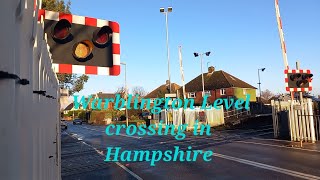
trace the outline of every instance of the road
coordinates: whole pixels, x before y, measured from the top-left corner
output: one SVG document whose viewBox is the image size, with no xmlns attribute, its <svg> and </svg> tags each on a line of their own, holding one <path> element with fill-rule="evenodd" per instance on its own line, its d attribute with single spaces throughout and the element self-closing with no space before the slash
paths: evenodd
<svg viewBox="0 0 320 180">
<path fill-rule="evenodd" d="M 210 137 L 206 136 L 193 136 L 189 133 L 183 141 L 178 141 L 172 136 L 146 136 L 142 137 L 134 136 L 131 137 L 122 132 L 121 136 L 105 136 L 105 126 L 77 125 L 73 125 L 69 123 L 68 130 L 64 131 L 62 137 L 62 173 L 63 179 L 150 179 L 154 180 L 159 179 L 265 179 L 320 179 L 320 144 L 305 144 L 301 149 L 297 144 L 286 141 L 271 139 L 272 135 L 272 126 L 266 125 L 250 129 L 243 129 L 214 131 Z M 120 147 L 127 150 L 159 150 L 164 151 L 168 149 L 173 149 L 173 146 L 179 146 L 184 149 L 191 145 L 193 149 L 202 150 L 212 150 L 214 153 L 213 160 L 209 162 L 205 162 L 201 159 L 195 162 L 158 162 L 155 167 L 151 167 L 149 162 L 144 161 L 140 162 L 121 162 L 117 163 L 113 162 L 104 162 L 107 147 Z"/>
</svg>

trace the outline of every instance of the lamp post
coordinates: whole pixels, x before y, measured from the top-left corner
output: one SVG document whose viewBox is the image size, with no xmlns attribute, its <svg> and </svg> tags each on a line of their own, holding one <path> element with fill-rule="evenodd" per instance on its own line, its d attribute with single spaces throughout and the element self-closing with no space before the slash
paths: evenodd
<svg viewBox="0 0 320 180">
<path fill-rule="evenodd" d="M 169 86 L 169 90 L 170 92 L 168 93 L 171 93 L 171 87 L 170 72 L 170 56 L 169 43 L 169 39 L 168 24 L 168 13 L 172 12 L 172 7 L 168 7 L 166 12 L 164 8 L 160 8 L 160 13 L 163 13 L 165 15 L 166 29 L 166 40 L 167 52 L 168 68 L 168 74 Z"/>
<path fill-rule="evenodd" d="M 261 72 L 265 71 L 266 68 L 260 68 L 262 69 L 258 69 L 258 76 L 259 84 L 258 82 L 259 86 L 259 90 L 260 94 L 259 100 L 261 108 L 260 110 L 261 110 L 262 113 L 262 107 L 261 94 L 262 94 L 261 91 L 261 86 L 260 75 L 260 71 L 263 71 Z"/>
<path fill-rule="evenodd" d="M 204 90 L 205 92 L 204 87 L 204 83 L 203 68 L 203 55 L 209 56 L 211 52 L 209 51 L 204 53 L 200 53 L 200 54 L 195 52 L 194 55 L 196 57 L 200 56 L 201 62 L 201 67 L 202 81 L 202 91 L 203 89 L 202 93 L 202 97 L 204 97 L 204 92 L 205 94 Z"/>
<path fill-rule="evenodd" d="M 127 103 L 128 104 L 127 100 L 128 102 L 127 86 L 127 74 L 126 76 L 127 72 L 126 63 L 122 62 L 120 64 L 125 66 L 125 95 L 126 105 Z M 126 124 L 128 128 L 128 114 L 127 105 L 126 106 L 125 112 L 126 116 Z"/>
</svg>

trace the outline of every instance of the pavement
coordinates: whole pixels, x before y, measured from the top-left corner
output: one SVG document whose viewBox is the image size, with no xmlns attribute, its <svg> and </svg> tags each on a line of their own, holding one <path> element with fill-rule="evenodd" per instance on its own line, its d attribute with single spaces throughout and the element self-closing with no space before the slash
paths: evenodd
<svg viewBox="0 0 320 180">
<path fill-rule="evenodd" d="M 320 144 L 303 143 L 302 149 L 299 143 L 293 143 L 289 141 L 272 139 L 273 132 L 272 125 L 265 124 L 257 125 L 254 127 L 226 130 L 214 130 L 211 136 L 193 136 L 190 132 L 183 141 L 177 141 L 171 136 L 145 136 L 141 137 L 135 136 L 129 137 L 122 131 L 120 136 L 105 136 L 105 126 L 79 125 L 73 125 L 68 122 L 68 130 L 62 132 L 62 176 L 63 180 L 84 180 L 88 179 L 92 180 L 107 179 L 125 180 L 130 179 L 150 179 L 155 180 L 168 179 L 172 180 L 179 179 L 320 179 Z M 212 150 L 214 153 L 212 162 L 205 162 L 199 158 L 197 162 L 158 162 L 155 167 L 151 167 L 149 162 L 144 161 L 134 162 L 104 162 L 107 147 L 121 147 L 126 150 L 159 150 L 164 151 L 169 149 L 173 149 L 173 146 L 178 146 L 182 149 L 186 149 L 191 145 L 193 149 L 204 150 Z"/>
</svg>

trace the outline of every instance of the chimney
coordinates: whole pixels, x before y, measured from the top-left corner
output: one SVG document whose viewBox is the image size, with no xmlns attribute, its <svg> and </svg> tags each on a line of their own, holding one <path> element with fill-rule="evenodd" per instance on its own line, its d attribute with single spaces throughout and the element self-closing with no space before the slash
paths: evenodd
<svg viewBox="0 0 320 180">
<path fill-rule="evenodd" d="M 208 73 L 213 73 L 215 71 L 215 67 L 211 66 L 208 68 Z"/>
<path fill-rule="evenodd" d="M 169 80 L 166 80 L 166 86 L 169 86 L 170 82 Z"/>
</svg>

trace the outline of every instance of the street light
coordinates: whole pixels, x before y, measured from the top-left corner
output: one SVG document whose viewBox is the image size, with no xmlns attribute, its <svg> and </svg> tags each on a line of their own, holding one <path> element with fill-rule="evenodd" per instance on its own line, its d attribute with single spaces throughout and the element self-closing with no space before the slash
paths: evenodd
<svg viewBox="0 0 320 180">
<path fill-rule="evenodd" d="M 260 98 L 259 98 L 261 109 L 261 113 L 262 111 L 262 107 L 261 94 L 262 94 L 261 91 L 261 87 L 260 74 L 260 70 L 263 72 L 264 72 L 266 68 L 262 68 L 260 69 L 258 69 L 258 74 L 259 84 L 258 82 L 259 86 Z"/>
<path fill-rule="evenodd" d="M 125 96 L 126 104 L 128 104 L 128 102 L 126 101 L 128 101 L 127 86 L 127 77 L 126 73 L 127 75 L 126 67 L 126 63 L 125 62 L 121 62 L 120 64 L 125 66 Z M 127 105 L 125 110 L 126 118 L 126 124 L 128 128 L 128 114 Z"/>
<path fill-rule="evenodd" d="M 169 86 L 169 90 L 170 92 L 168 93 L 171 93 L 171 87 L 170 72 L 170 56 L 169 43 L 169 39 L 168 24 L 168 13 L 172 12 L 172 7 L 168 7 L 166 12 L 164 8 L 160 8 L 160 13 L 161 13 L 165 14 L 166 30 L 166 40 L 167 52 L 168 68 L 168 74 Z"/>
<path fill-rule="evenodd" d="M 194 55 L 196 57 L 200 56 L 201 62 L 201 66 L 202 80 L 202 89 L 203 89 L 202 93 L 202 97 L 204 97 L 204 90 L 205 92 L 204 87 L 204 83 L 203 68 L 203 55 L 209 56 L 211 52 L 210 51 L 200 54 L 195 52 Z"/>
</svg>

